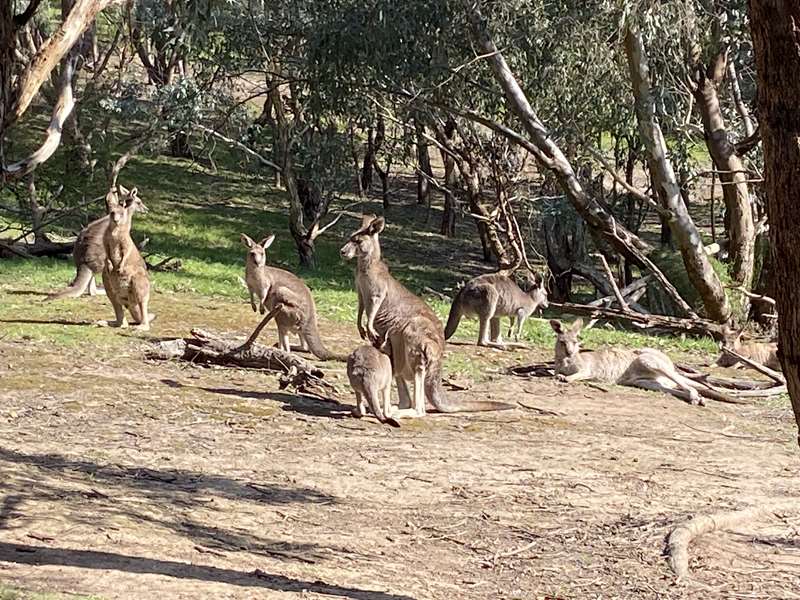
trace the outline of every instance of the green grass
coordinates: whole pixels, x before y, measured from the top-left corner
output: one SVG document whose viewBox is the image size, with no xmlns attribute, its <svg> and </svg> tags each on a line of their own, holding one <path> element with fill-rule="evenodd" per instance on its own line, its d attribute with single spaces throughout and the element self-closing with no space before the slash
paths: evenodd
<svg viewBox="0 0 800 600">
<path fill-rule="evenodd" d="M 135 240 L 150 238 L 145 251 L 153 254 L 151 262 L 171 256 L 180 260 L 183 268 L 177 272 L 151 274 L 155 291 L 171 294 L 170 302 L 194 302 L 199 298 L 247 302 L 247 294 L 238 278 L 243 276 L 245 251 L 238 237 L 243 232 L 257 239 L 273 231 L 278 236 L 269 253 L 270 264 L 294 271 L 305 279 L 314 294 L 321 316 L 333 321 L 352 324 L 356 317 L 357 298 L 353 286 L 353 265 L 341 260 L 339 249 L 357 221 L 347 217 L 316 241 L 317 269 L 299 269 L 295 246 L 288 232 L 285 195 L 271 185 L 271 179 L 242 171 L 230 155 L 214 175 L 199 165 L 183 160 L 164 157 L 135 159 L 126 167 L 120 182 L 137 187 L 150 213 L 135 216 L 133 232 Z M 23 291 L 39 293 L 63 287 L 75 275 L 72 260 L 46 259 L 0 261 L 0 334 L 15 339 L 29 338 L 66 346 L 84 341 L 113 347 L 125 339 L 112 331 L 54 323 L 2 323 L 3 314 L 23 315 L 29 321 L 86 320 L 82 307 L 85 300 L 54 304 L 34 302 Z M 418 294 L 428 287 L 439 290 L 452 290 L 463 276 L 446 261 L 425 259 L 439 252 L 456 252 L 465 245 L 464 241 L 448 240 L 429 232 L 434 226 L 425 224 L 419 210 L 391 212 L 384 238 L 391 249 L 385 253 L 394 275 Z M 671 336 L 655 337 L 613 329 L 597 328 L 585 333 L 585 345 L 590 348 L 613 344 L 634 347 L 646 345 L 679 352 L 715 352 L 713 341 Z M 542 348 L 552 348 L 553 334 L 546 320 L 528 319 L 522 340 Z M 96 205 L 92 214 L 84 214 L 64 223 L 56 233 L 71 235 L 102 210 Z M 459 327 L 457 338 L 473 341 L 477 336 L 477 321 L 464 319 Z M 446 321 L 450 303 L 428 299 L 439 316 Z M 88 196 L 102 194 L 101 180 L 83 191 Z"/>
<path fill-rule="evenodd" d="M 14 587 L 7 586 L 4 584 L 0 583 L 0 600 L 99 600 L 98 596 L 87 596 L 71 594 L 55 593 L 46 593 L 29 591 Z"/>
</svg>

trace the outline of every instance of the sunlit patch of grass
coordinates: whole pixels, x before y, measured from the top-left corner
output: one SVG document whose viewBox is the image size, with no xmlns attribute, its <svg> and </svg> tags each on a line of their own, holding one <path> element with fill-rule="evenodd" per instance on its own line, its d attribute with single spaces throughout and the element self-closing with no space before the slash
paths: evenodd
<svg viewBox="0 0 800 600">
<path fill-rule="evenodd" d="M 101 600 L 97 596 L 89 596 L 51 592 L 37 592 L 25 590 L 19 588 L 7 586 L 4 584 L 0 583 L 0 600 Z"/>
</svg>

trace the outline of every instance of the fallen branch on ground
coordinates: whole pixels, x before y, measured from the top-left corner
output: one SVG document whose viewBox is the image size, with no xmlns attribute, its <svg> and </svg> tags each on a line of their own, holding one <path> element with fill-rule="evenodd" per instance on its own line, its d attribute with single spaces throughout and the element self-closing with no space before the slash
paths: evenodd
<svg viewBox="0 0 800 600">
<path fill-rule="evenodd" d="M 738 360 L 770 378 L 780 385 L 785 385 L 786 381 L 782 373 L 771 369 L 740 354 L 727 347 L 723 346 L 722 351 L 738 359 Z"/>
<path fill-rule="evenodd" d="M 796 513 L 800 510 L 796 501 L 792 501 L 773 505 L 749 508 L 744 510 L 718 513 L 710 515 L 699 515 L 675 527 L 669 535 L 668 542 L 669 563 L 678 581 L 684 580 L 690 575 L 688 547 L 690 543 L 700 535 L 723 530 L 757 520 L 771 514 L 787 512 Z"/>
</svg>

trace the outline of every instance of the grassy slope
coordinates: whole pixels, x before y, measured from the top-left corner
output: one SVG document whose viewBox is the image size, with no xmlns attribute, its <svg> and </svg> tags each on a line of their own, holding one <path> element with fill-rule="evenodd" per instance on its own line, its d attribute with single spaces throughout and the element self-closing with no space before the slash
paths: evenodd
<svg viewBox="0 0 800 600">
<path fill-rule="evenodd" d="M 154 288 L 161 294 L 168 293 L 171 301 L 192 302 L 205 298 L 246 302 L 246 293 L 236 277 L 243 275 L 244 250 L 239 241 L 240 231 L 255 237 L 274 231 L 279 235 L 269 254 L 273 264 L 299 272 L 312 288 L 322 317 L 333 321 L 353 324 L 356 316 L 356 299 L 352 283 L 352 266 L 339 259 L 338 249 L 355 225 L 355 220 L 347 217 L 318 241 L 318 268 L 312 271 L 299 271 L 293 245 L 288 233 L 284 196 L 261 177 L 222 168 L 214 175 L 195 163 L 163 158 L 133 160 L 123 173 L 122 183 L 137 186 L 151 213 L 137 216 L 134 226 L 134 238 L 151 238 L 146 250 L 160 257 L 178 257 L 184 266 L 179 273 L 153 273 Z M 19 291 L 49 291 L 63 286 L 75 275 L 71 260 L 40 259 L 34 261 L 0 260 L 0 334 L 15 339 L 31 337 L 63 346 L 85 340 L 104 345 L 117 345 L 121 338 L 113 332 L 91 328 L 70 328 L 60 324 L 8 322 L 24 319 L 35 321 L 81 319 L 85 300 L 64 301 L 57 304 L 40 304 Z M 464 268 L 469 252 L 474 252 L 468 223 L 464 228 L 464 240 L 447 240 L 431 232 L 436 215 L 426 225 L 424 210 L 398 207 L 389 216 L 389 225 L 384 236 L 385 255 L 397 277 L 419 294 L 426 287 L 451 293 L 457 283 L 477 268 Z M 587 347 L 613 343 L 636 347 L 647 345 L 674 351 L 714 351 L 711 340 L 683 339 L 671 336 L 655 337 L 599 328 L 586 333 Z M 532 319 L 526 324 L 525 339 L 538 346 L 550 347 L 554 340 L 546 320 Z M 463 322 L 456 336 L 474 340 L 478 325 L 474 322 Z M 429 299 L 441 318 L 446 319 L 448 303 Z M 79 229 L 82 222 L 67 223 L 65 233 Z M 160 295 L 152 302 L 157 306 Z"/>
</svg>

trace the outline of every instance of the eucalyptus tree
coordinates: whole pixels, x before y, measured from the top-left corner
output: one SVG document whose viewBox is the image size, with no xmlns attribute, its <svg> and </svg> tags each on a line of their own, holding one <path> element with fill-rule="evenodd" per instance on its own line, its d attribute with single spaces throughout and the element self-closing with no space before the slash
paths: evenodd
<svg viewBox="0 0 800 600">
<path fill-rule="evenodd" d="M 774 256 L 776 277 L 781 283 L 776 289 L 779 331 L 779 353 L 797 423 L 800 431 L 800 305 L 798 299 L 800 292 L 800 219 L 797 182 L 800 166 L 800 69 L 800 5 L 789 0 L 750 0 L 750 13 L 753 44 L 757 63 L 759 124 L 764 147 L 765 178 L 768 214 L 770 219 L 770 234 Z"/>
</svg>

